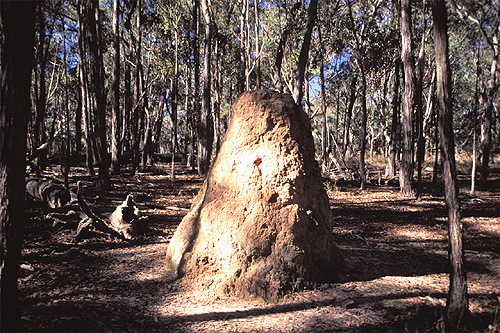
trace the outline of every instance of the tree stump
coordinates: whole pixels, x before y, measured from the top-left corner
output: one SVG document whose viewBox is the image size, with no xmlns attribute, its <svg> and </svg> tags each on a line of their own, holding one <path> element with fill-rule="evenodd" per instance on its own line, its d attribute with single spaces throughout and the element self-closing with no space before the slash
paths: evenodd
<svg viewBox="0 0 500 333">
<path fill-rule="evenodd" d="M 294 102 L 291 96 L 268 90 L 243 93 L 233 107 L 231 122 L 220 150 L 210 169 L 202 189 L 195 199 L 188 214 L 183 219 L 167 248 L 166 267 L 177 277 L 182 277 L 196 285 L 221 293 L 273 301 L 287 292 L 313 286 L 317 283 L 327 283 L 343 280 L 346 272 L 346 263 L 340 251 L 333 242 L 331 212 L 328 198 L 323 186 L 319 167 L 315 159 L 314 145 L 308 116 Z"/>
</svg>

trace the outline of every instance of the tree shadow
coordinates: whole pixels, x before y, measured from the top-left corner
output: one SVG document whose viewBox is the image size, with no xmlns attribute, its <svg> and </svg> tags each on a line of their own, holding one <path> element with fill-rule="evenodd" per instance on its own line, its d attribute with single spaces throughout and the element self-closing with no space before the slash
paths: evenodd
<svg viewBox="0 0 500 333">
<path fill-rule="evenodd" d="M 428 297 L 447 298 L 443 293 L 393 291 L 381 288 L 376 295 L 355 291 L 342 291 L 339 285 L 328 285 L 334 295 L 322 299 L 261 306 L 243 310 L 213 311 L 181 315 L 163 316 L 152 310 L 152 306 L 161 306 L 183 291 L 177 282 L 169 283 L 164 275 L 141 280 L 133 279 L 132 275 L 147 274 L 153 265 L 162 264 L 157 258 L 150 258 L 128 268 L 129 250 L 135 249 L 138 256 L 149 257 L 146 246 L 166 242 L 158 238 L 168 236 L 169 230 L 135 242 L 93 241 L 77 246 L 70 244 L 39 243 L 44 233 L 33 236 L 26 249 L 38 251 L 23 255 L 23 260 L 35 266 L 35 272 L 22 271 L 22 279 L 39 279 L 37 285 L 22 288 L 23 302 L 23 318 L 26 331 L 63 331 L 184 332 L 192 331 L 189 324 L 226 321 L 289 313 L 298 316 L 300 311 L 333 308 L 348 314 L 369 307 L 380 309 L 381 320 L 376 324 L 367 323 L 349 328 L 343 320 L 332 322 L 319 312 L 312 319 L 305 318 L 303 328 L 295 328 L 295 332 L 320 332 L 329 331 L 352 332 L 402 332 L 407 328 L 411 331 L 431 331 L 440 317 L 440 308 L 423 304 L 406 307 L 390 306 L 388 301 L 403 301 L 409 298 Z M 448 272 L 445 212 L 441 193 L 438 187 L 435 198 L 427 198 L 426 203 L 419 203 L 414 200 L 375 200 L 367 203 L 333 203 L 334 228 L 343 232 L 335 234 L 335 239 L 355 267 L 349 281 L 362 283 L 388 276 L 422 276 Z M 466 226 L 465 249 L 500 253 L 500 239 L 494 233 L 470 231 Z M 466 217 L 499 217 L 493 202 L 466 202 L 463 211 Z M 174 231 L 184 213 L 172 214 L 151 214 L 154 229 L 169 228 Z M 157 179 L 152 181 L 153 186 L 144 190 L 150 195 L 175 195 L 182 184 L 170 183 L 166 189 L 157 192 L 153 189 L 166 180 Z M 480 260 L 472 260 L 466 255 L 466 267 L 469 272 L 489 274 L 491 270 Z M 493 313 L 485 312 L 481 317 L 482 322 L 475 324 L 478 330 L 484 328 L 483 323 L 493 322 Z M 193 181 L 184 188 L 193 190 L 186 195 L 192 196 L 198 191 L 191 188 L 202 181 Z M 471 298 L 494 298 L 493 294 L 469 294 Z M 38 221 L 37 225 L 29 227 L 29 232 L 34 233 L 45 227 Z M 392 235 L 397 228 L 410 232 L 409 236 Z M 118 253 L 102 255 L 109 250 L 125 250 Z M 109 195 L 116 198 L 123 193 Z"/>
</svg>

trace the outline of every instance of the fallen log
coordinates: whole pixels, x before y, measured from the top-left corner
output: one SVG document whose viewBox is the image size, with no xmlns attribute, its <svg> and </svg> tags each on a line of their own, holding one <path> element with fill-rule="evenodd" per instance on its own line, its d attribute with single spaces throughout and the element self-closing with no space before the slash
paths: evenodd
<svg viewBox="0 0 500 333">
<path fill-rule="evenodd" d="M 26 192 L 30 195 L 35 198 L 43 201 L 48 204 L 52 208 L 59 208 L 65 205 L 70 202 L 71 198 L 70 191 L 63 186 L 54 182 L 52 179 L 26 178 L 25 184 Z"/>
<path fill-rule="evenodd" d="M 78 181 L 78 189 L 77 193 L 78 203 L 82 211 L 87 217 L 81 220 L 76 231 L 75 240 L 77 241 L 83 237 L 84 232 L 93 229 L 117 238 L 130 240 L 134 237 L 145 233 L 148 228 L 148 218 L 141 216 L 139 211 L 134 202 L 133 197 L 130 193 L 123 203 L 117 207 L 107 220 L 99 217 L 91 211 L 81 194 L 81 183 Z"/>
</svg>

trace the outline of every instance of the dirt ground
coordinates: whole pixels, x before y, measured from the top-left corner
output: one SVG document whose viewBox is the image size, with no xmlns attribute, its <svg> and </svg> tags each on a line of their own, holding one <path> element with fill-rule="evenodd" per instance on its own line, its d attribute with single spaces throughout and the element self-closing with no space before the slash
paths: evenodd
<svg viewBox="0 0 500 333">
<path fill-rule="evenodd" d="M 97 193 L 90 191 L 91 179 L 83 174 L 84 169 L 72 168 L 71 183 L 73 189 L 78 179 L 87 185 L 84 196 L 98 214 L 110 212 L 131 192 L 143 214 L 150 217 L 150 232 L 139 240 L 126 241 L 96 237 L 74 244 L 70 230 L 56 230 L 41 217 L 48 207 L 28 197 L 24 244 L 20 284 L 25 331 L 178 332 L 432 332 L 440 330 L 448 287 L 448 273 L 446 216 L 441 186 L 426 181 L 422 201 L 406 199 L 400 196 L 396 187 L 370 185 L 367 191 L 359 191 L 356 185 L 326 183 L 334 216 L 336 241 L 352 264 L 353 269 L 348 282 L 321 286 L 316 289 L 287 295 L 282 301 L 272 304 L 259 301 L 214 296 L 204 291 L 187 289 L 180 281 L 169 282 L 163 268 L 163 260 L 168 242 L 201 185 L 201 178 L 178 165 L 176 181 L 170 181 L 169 166 L 161 163 L 146 172 L 131 176 L 113 177 L 113 190 Z M 471 318 L 465 332 L 498 332 L 500 328 L 500 182 L 497 172 L 488 191 L 479 191 L 474 197 L 468 194 L 468 182 L 465 178 L 460 181 L 465 241 L 465 250 Z M 60 178 L 59 168 L 53 167 L 45 175 Z"/>
</svg>

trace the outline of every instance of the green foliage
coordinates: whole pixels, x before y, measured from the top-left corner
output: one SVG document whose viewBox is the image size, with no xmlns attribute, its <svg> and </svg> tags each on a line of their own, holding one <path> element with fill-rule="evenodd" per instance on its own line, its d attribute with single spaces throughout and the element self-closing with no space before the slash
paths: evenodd
<svg viewBox="0 0 500 333">
<path fill-rule="evenodd" d="M 394 60 L 398 53 L 400 35 L 397 10 L 391 1 L 347 0 L 320 1 L 307 72 L 309 82 L 311 119 L 318 149 L 321 145 L 320 95 L 319 72 L 321 60 L 325 65 L 326 105 L 329 133 L 342 147 L 352 77 L 360 74 L 353 58 L 358 57 L 362 62 L 367 75 L 368 139 L 376 153 L 383 153 L 387 145 L 386 133 L 391 123 L 392 86 L 394 81 Z M 249 89 L 255 88 L 258 73 L 261 80 L 261 87 L 273 88 L 274 64 L 279 43 L 288 28 L 281 73 L 282 79 L 288 89 L 292 87 L 307 17 L 307 2 L 293 12 L 294 0 L 249 0 L 246 14 L 242 16 L 245 2 L 241 0 L 232 0 L 223 2 L 211 2 L 211 13 L 216 31 L 212 47 L 218 46 L 212 64 L 213 103 L 219 104 L 221 135 L 227 125 L 231 108 L 245 82 L 245 66 L 249 76 Z M 189 136 L 192 132 L 188 127 L 195 104 L 201 101 L 201 96 L 194 96 L 194 67 L 193 48 L 203 49 L 204 40 L 203 17 L 200 17 L 198 42 L 194 44 L 193 0 L 142 0 L 141 32 L 142 36 L 142 60 L 150 110 L 153 118 L 163 114 L 161 148 L 168 151 L 171 129 L 172 83 L 177 82 L 177 101 L 179 116 L 179 136 Z M 45 46 L 43 50 L 36 48 L 36 75 L 34 75 L 33 106 L 40 97 L 40 75 L 45 77 L 47 104 L 44 129 L 49 134 L 54 118 L 57 125 L 65 120 L 64 93 L 69 92 L 71 135 L 75 134 L 75 116 L 80 98 L 77 13 L 78 3 L 58 0 L 48 0 L 42 6 L 43 16 L 37 17 L 39 27 L 44 22 Z M 479 61 L 483 83 L 490 74 L 493 52 L 485 37 L 490 36 L 499 23 L 498 8 L 489 1 L 455 0 L 462 10 L 481 22 L 481 26 L 462 16 L 450 4 L 449 9 L 449 35 L 451 67 L 453 72 L 453 99 L 457 147 L 471 151 L 472 111 L 477 105 L 475 100 L 476 72 L 474 56 L 478 48 L 480 56 Z M 425 46 L 425 67 L 423 75 L 424 99 L 428 96 L 434 64 L 432 24 L 429 1 L 414 1 L 413 6 L 413 39 L 415 54 L 417 58 L 423 35 L 427 36 Z M 135 1 L 120 1 L 121 14 L 120 19 L 122 68 L 120 82 L 122 95 L 121 108 L 125 106 L 124 65 L 130 66 L 133 72 L 137 60 L 133 48 L 138 32 L 135 27 L 136 11 L 131 12 Z M 112 0 L 101 0 L 101 23 L 107 92 L 111 90 L 112 64 Z M 360 113 L 356 101 L 350 130 L 353 153 L 357 151 L 360 123 Z M 67 69 L 62 68 L 63 57 L 62 28 L 64 16 L 66 48 L 68 59 Z M 498 143 L 498 125 L 496 120 L 493 141 Z M 38 28 L 35 43 L 38 47 L 41 38 Z M 179 149 L 188 141 L 178 139 Z M 241 40 L 242 28 L 246 34 L 246 40 Z M 45 62 L 45 70 L 41 73 L 41 62 Z M 64 135 L 64 131 L 55 132 L 57 136 Z M 255 6 L 258 6 L 258 28 L 256 12 Z M 178 67 L 177 76 L 174 68 L 177 61 Z M 200 56 L 200 65 L 205 60 Z"/>
</svg>

